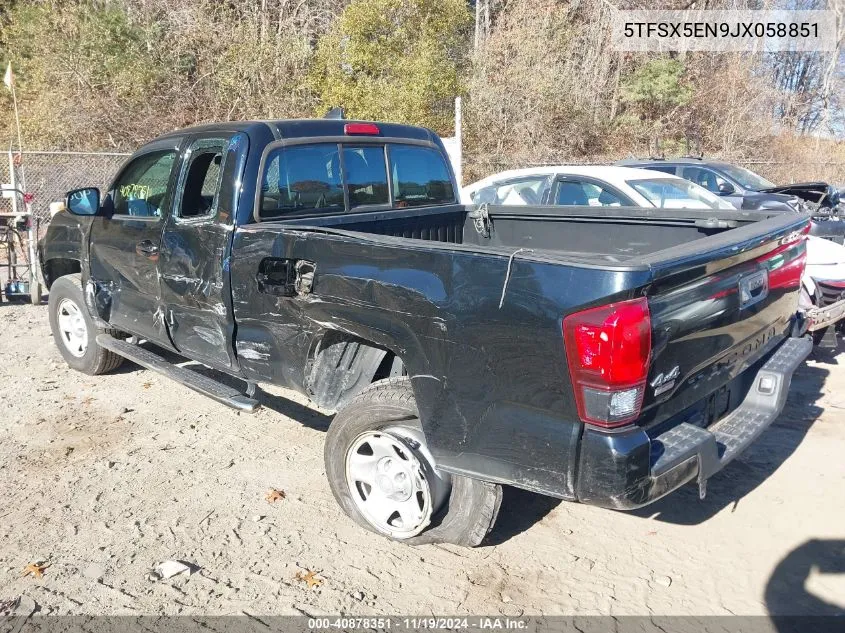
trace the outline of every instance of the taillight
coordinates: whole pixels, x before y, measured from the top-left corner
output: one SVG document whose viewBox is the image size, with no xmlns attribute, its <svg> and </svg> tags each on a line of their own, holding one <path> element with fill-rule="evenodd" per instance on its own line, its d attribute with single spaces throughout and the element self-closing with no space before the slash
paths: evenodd
<svg viewBox="0 0 845 633">
<path fill-rule="evenodd" d="M 347 123 L 344 127 L 344 133 L 347 135 L 379 135 L 380 131 L 377 125 L 372 123 Z"/>
<path fill-rule="evenodd" d="M 578 414 L 583 422 L 607 428 L 621 426 L 639 417 L 643 398 L 651 353 L 651 321 L 646 297 L 585 310 L 565 317 L 562 327 L 570 375 L 573 383 Z"/>
<path fill-rule="evenodd" d="M 770 290 L 798 288 L 805 269 L 807 257 L 806 244 L 806 237 L 810 229 L 809 223 L 803 230 L 797 231 L 783 239 L 780 245 L 765 255 L 754 260 L 765 264 L 768 269 L 768 284 Z M 804 241 L 805 245 L 802 248 L 800 243 Z"/>
</svg>

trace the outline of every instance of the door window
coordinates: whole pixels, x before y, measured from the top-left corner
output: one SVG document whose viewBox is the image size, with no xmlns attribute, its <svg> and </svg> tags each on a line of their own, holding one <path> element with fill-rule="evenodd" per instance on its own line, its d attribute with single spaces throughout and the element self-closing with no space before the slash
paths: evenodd
<svg viewBox="0 0 845 633">
<path fill-rule="evenodd" d="M 638 168 L 642 168 L 650 170 L 669 174 L 674 175 L 676 174 L 676 167 L 673 165 L 663 165 L 647 164 L 640 166 L 635 166 Z"/>
<path fill-rule="evenodd" d="M 684 167 L 682 171 L 682 177 L 695 183 L 711 192 L 718 194 L 720 185 L 727 183 L 727 181 L 709 169 L 698 167 Z"/>
<path fill-rule="evenodd" d="M 546 188 L 547 177 L 536 177 L 512 181 L 495 186 L 497 204 L 518 206 L 531 205 L 541 205 Z"/>
<path fill-rule="evenodd" d="M 217 197 L 220 186 L 221 169 L 224 150 L 227 143 L 226 139 L 200 139 L 192 144 L 183 165 L 179 189 L 179 202 L 176 212 L 177 216 L 184 218 L 208 217 L 215 212 L 217 204 Z"/>
<path fill-rule="evenodd" d="M 598 183 L 568 178 L 558 183 L 554 204 L 564 206 L 589 206 L 610 207 L 633 206 L 630 200 L 622 197 L 608 187 Z"/>
<path fill-rule="evenodd" d="M 112 196 L 115 214 L 142 217 L 161 217 L 166 202 L 171 173 L 176 160 L 176 149 L 169 149 L 147 153 L 133 160 L 118 178 L 112 191 Z"/>
</svg>

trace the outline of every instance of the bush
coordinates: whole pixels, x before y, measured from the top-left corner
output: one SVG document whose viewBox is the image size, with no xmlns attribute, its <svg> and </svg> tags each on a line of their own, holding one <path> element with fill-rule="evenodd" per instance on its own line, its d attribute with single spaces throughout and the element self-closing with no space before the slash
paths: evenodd
<svg viewBox="0 0 845 633">
<path fill-rule="evenodd" d="M 344 10 L 329 33 L 320 40 L 310 78 L 320 103 L 315 112 L 320 116 L 333 107 L 343 107 L 351 118 L 394 121 L 431 127 L 442 133 L 451 133 L 453 126 L 453 99 L 464 92 L 462 78 L 467 62 L 466 56 L 471 18 L 465 0 L 355 0 Z"/>
</svg>

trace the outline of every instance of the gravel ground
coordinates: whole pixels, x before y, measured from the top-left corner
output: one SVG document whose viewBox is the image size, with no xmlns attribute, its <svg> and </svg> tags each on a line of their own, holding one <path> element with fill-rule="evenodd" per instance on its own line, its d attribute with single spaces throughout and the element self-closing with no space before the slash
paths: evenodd
<svg viewBox="0 0 845 633">
<path fill-rule="evenodd" d="M 255 415 L 238 414 L 160 376 L 127 363 L 112 375 L 89 377 L 68 369 L 52 344 L 45 306 L 4 305 L 0 305 L 0 554 L 0 603 L 24 595 L 34 600 L 42 613 L 75 614 L 497 614 L 695 614 L 827 613 L 845 610 L 845 374 L 834 354 L 807 363 L 796 376 L 785 413 L 749 451 L 711 480 L 707 498 L 701 502 L 691 486 L 640 512 L 620 513 L 554 500 L 507 488 L 498 524 L 485 545 L 473 550 L 445 546 L 408 547 L 366 532 L 344 516 L 332 498 L 323 472 L 322 444 L 331 417 L 308 407 L 302 396 L 274 387 L 265 397 L 265 407 Z M 150 574 L 158 564 L 171 559 L 191 564 L 194 573 L 161 580 Z M 43 577 L 23 576 L 25 566 L 46 560 Z M 285 498 L 270 504 L 265 498 L 271 487 L 286 492 Z M 311 570 L 322 583 L 311 588 L 299 577 Z"/>
</svg>

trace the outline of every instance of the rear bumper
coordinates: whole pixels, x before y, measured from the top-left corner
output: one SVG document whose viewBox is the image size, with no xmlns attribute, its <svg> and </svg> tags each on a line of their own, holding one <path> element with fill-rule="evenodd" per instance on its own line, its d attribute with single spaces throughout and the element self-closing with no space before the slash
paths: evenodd
<svg viewBox="0 0 845 633">
<path fill-rule="evenodd" d="M 841 320 L 845 315 L 845 298 L 830 305 L 826 306 L 812 308 L 806 311 L 805 316 L 808 323 L 808 331 L 816 331 L 830 326 Z"/>
<path fill-rule="evenodd" d="M 576 494 L 580 502 L 616 509 L 633 509 L 649 504 L 692 480 L 702 483 L 723 468 L 754 441 L 777 417 L 784 407 L 793 373 L 812 350 L 812 340 L 808 338 L 789 338 L 781 344 L 757 372 L 750 390 L 736 409 L 705 429 L 684 421 L 663 432 L 651 435 L 642 429 L 614 433 L 588 428 L 583 433 L 576 486 Z"/>
</svg>

